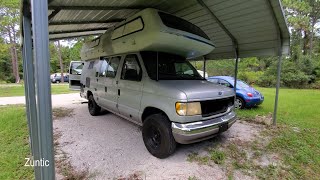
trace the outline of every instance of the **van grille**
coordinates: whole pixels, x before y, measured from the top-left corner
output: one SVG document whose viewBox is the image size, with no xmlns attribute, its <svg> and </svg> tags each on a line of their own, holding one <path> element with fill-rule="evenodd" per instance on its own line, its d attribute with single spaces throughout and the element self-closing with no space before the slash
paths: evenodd
<svg viewBox="0 0 320 180">
<path fill-rule="evenodd" d="M 226 112 L 229 106 L 232 106 L 234 103 L 234 98 L 233 96 L 231 97 L 220 99 L 204 101 L 199 102 L 201 103 L 202 115 L 204 117 L 206 117 L 222 113 Z"/>
</svg>

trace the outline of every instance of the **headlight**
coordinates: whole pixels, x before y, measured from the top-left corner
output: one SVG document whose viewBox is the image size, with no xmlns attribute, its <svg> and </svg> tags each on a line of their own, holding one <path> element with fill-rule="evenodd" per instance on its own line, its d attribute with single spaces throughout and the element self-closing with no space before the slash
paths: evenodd
<svg viewBox="0 0 320 180">
<path fill-rule="evenodd" d="M 175 106 L 176 106 L 176 112 L 178 115 L 185 116 L 200 115 L 202 114 L 200 102 L 195 102 L 185 103 L 177 102 Z"/>
</svg>

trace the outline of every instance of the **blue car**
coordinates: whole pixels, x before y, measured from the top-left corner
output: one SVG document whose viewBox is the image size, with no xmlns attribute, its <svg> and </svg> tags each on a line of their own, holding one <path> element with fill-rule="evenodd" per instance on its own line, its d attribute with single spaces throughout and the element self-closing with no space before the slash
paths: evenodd
<svg viewBox="0 0 320 180">
<path fill-rule="evenodd" d="M 242 109 L 246 107 L 251 107 L 259 105 L 264 101 L 264 96 L 258 91 L 244 82 L 240 80 L 237 80 L 236 93 L 236 98 L 235 107 L 239 109 Z M 230 76 L 212 76 L 207 78 L 207 80 L 214 83 L 226 86 L 226 87 L 233 88 L 234 82 L 234 78 Z"/>
</svg>

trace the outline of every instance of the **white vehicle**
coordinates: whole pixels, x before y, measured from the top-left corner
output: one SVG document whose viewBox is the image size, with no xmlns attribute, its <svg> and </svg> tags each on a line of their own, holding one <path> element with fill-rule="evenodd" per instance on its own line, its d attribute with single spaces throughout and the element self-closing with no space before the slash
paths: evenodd
<svg viewBox="0 0 320 180">
<path fill-rule="evenodd" d="M 88 99 L 88 105 L 89 113 L 94 116 L 99 115 L 101 108 L 105 109 L 130 121 L 142 126 L 142 135 L 147 150 L 153 155 L 159 158 L 166 158 L 175 151 L 176 143 L 187 144 L 211 138 L 226 130 L 235 122 L 234 101 L 234 91 L 229 88 L 211 83 L 203 78 L 187 59 L 204 55 L 214 50 L 214 45 L 201 29 L 185 20 L 155 9 L 145 9 L 93 41 L 84 45 L 80 56 L 84 62 L 80 79 L 81 97 Z"/>
<path fill-rule="evenodd" d="M 83 62 L 79 61 L 72 61 L 70 62 L 69 71 L 69 88 L 72 90 L 79 90 L 80 88 L 80 76 L 82 72 Z"/>
</svg>

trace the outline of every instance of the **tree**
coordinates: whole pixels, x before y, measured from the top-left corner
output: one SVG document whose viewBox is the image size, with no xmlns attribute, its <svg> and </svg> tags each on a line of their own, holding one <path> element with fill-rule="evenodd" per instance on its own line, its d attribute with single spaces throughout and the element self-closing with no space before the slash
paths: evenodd
<svg viewBox="0 0 320 180">
<path fill-rule="evenodd" d="M 18 37 L 19 29 L 19 0 L 1 0 L 0 3 L 0 28 L 1 32 L 0 34 L 3 38 L 6 44 L 9 44 L 8 48 L 10 49 L 12 73 L 15 78 L 15 82 L 18 83 L 20 80 L 19 72 L 18 53 L 17 51 L 18 47 L 18 43 L 19 39 L 16 37 Z"/>
<path fill-rule="evenodd" d="M 57 50 L 59 59 L 60 65 L 61 78 L 61 82 L 64 83 L 64 78 L 63 71 L 64 73 L 63 63 L 61 50 L 60 39 L 59 41 L 58 39 L 56 48 Z"/>
<path fill-rule="evenodd" d="M 302 45 L 302 51 L 303 55 L 307 55 L 309 50 L 309 55 L 313 53 L 314 36 L 315 32 L 319 29 L 316 25 L 319 20 L 320 16 L 320 0 L 303 0 L 305 1 L 297 0 L 282 0 L 289 25 L 291 28 L 293 40 L 292 44 L 297 44 Z"/>
</svg>

